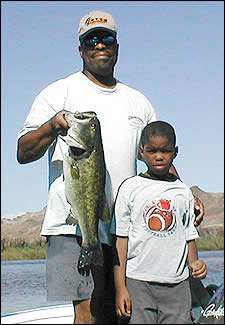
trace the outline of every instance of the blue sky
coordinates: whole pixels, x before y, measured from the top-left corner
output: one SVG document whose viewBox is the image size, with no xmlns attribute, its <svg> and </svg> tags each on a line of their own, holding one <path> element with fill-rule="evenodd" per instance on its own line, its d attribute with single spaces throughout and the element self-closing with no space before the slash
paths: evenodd
<svg viewBox="0 0 225 325">
<path fill-rule="evenodd" d="M 1 173 L 2 177 L 1 186 L 2 216 L 16 215 L 28 211 L 39 211 L 47 204 L 47 157 L 26 165 L 19 165 L 16 160 L 16 150 L 17 134 L 23 124 L 35 97 L 45 86 L 54 81 L 81 69 L 82 65 L 78 50 L 78 40 L 77 31 L 80 18 L 91 10 L 102 10 L 111 12 L 118 24 L 120 49 L 119 58 L 115 71 L 117 78 L 144 93 L 149 99 L 157 112 L 158 119 L 166 120 L 174 125 L 177 133 L 179 153 L 174 163 L 181 177 L 189 186 L 196 185 L 206 192 L 224 192 L 224 35 L 224 3 L 219 1 L 60 1 L 1 1 L 2 75 L 2 104 L 1 145 L 2 162 Z M 143 170 L 143 165 L 139 164 L 139 170 Z"/>
</svg>

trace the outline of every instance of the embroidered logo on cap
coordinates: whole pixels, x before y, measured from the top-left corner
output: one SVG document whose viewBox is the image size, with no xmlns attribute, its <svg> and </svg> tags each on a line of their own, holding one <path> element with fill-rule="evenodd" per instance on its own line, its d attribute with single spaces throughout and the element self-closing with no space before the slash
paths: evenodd
<svg viewBox="0 0 225 325">
<path fill-rule="evenodd" d="M 90 24 L 101 23 L 107 23 L 107 19 L 106 18 L 98 17 L 94 18 L 88 17 L 85 22 L 85 25 L 89 26 Z"/>
</svg>

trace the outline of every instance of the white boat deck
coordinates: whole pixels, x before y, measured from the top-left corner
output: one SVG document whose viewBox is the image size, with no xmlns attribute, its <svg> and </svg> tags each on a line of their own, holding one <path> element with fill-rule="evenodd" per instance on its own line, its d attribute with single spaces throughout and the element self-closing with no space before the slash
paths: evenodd
<svg viewBox="0 0 225 325">
<path fill-rule="evenodd" d="M 73 304 L 63 304 L 65 305 L 60 305 L 38 308 L 17 312 L 5 314 L 1 315 L 1 324 L 73 324 Z"/>
</svg>

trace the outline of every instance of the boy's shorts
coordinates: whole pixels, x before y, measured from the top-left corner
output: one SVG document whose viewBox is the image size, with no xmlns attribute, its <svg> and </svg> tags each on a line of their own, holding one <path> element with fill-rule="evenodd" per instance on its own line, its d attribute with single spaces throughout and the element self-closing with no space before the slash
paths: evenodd
<svg viewBox="0 0 225 325">
<path fill-rule="evenodd" d="M 176 284 L 162 284 L 126 278 L 127 287 L 132 301 L 132 312 L 129 324 L 193 324 L 191 317 L 191 293 L 188 279 Z"/>
<path fill-rule="evenodd" d="M 77 241 L 77 237 L 73 235 L 53 235 L 47 237 L 46 248 L 47 257 L 46 272 L 47 300 L 70 301 L 69 302 L 90 299 L 94 288 L 94 283 L 92 275 L 87 276 L 83 276 L 78 272 L 77 267 L 78 260 L 80 251 L 80 247 Z"/>
</svg>

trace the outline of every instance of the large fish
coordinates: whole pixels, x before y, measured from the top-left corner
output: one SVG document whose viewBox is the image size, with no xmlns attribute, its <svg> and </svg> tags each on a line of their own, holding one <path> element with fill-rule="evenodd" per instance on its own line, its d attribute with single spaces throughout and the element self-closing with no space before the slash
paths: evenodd
<svg viewBox="0 0 225 325">
<path fill-rule="evenodd" d="M 78 271 L 82 274 L 88 275 L 93 264 L 102 264 L 101 247 L 98 236 L 98 230 L 99 218 L 105 221 L 110 221 L 110 215 L 105 196 L 105 176 L 106 172 L 103 147 L 102 143 L 101 134 L 100 123 L 95 112 L 89 112 L 78 112 L 74 113 L 66 112 L 65 117 L 69 127 L 65 141 L 68 146 L 68 150 L 63 159 L 63 169 L 65 185 L 65 193 L 67 200 L 71 206 L 70 212 L 66 220 L 66 224 L 79 224 L 82 237 L 81 251 L 78 263 Z"/>
</svg>

